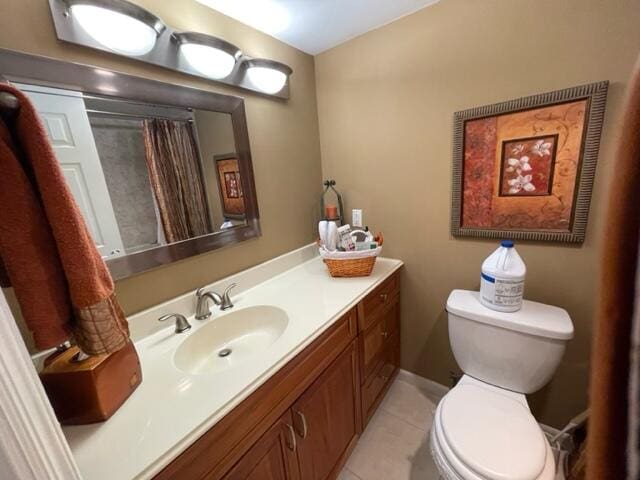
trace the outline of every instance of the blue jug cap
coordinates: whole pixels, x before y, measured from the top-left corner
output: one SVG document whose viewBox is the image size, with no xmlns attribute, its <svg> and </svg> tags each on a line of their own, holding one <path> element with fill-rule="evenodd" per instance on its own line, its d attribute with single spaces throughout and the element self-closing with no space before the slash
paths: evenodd
<svg viewBox="0 0 640 480">
<path fill-rule="evenodd" d="M 501 242 L 501 246 L 507 248 L 513 248 L 514 246 L 514 244 L 512 240 L 502 240 Z"/>
</svg>

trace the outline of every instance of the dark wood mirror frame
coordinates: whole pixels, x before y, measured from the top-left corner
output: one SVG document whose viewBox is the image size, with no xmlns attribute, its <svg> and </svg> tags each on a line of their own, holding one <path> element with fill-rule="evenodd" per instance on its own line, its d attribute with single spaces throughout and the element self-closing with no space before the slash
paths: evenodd
<svg viewBox="0 0 640 480">
<path fill-rule="evenodd" d="M 62 61 L 46 57 L 27 54 L 0 48 L 0 73 L 9 80 L 77 91 L 89 94 L 130 99 L 148 103 L 207 110 L 228 113 L 231 117 L 239 166 L 242 172 L 241 179 L 245 204 L 246 224 L 222 231 L 108 260 L 107 264 L 114 279 L 119 280 L 157 267 L 256 237 L 261 235 L 257 199 L 243 98 L 157 81 L 92 66 Z"/>
</svg>

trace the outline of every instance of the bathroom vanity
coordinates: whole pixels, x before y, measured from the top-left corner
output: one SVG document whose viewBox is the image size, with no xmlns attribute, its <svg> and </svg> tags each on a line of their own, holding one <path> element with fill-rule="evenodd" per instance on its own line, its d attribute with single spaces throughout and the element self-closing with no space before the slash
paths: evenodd
<svg viewBox="0 0 640 480">
<path fill-rule="evenodd" d="M 400 261 L 380 257 L 370 277 L 336 279 L 329 276 L 313 244 L 212 285 L 217 290 L 233 281 L 239 284 L 232 309 L 223 313 L 214 308 L 212 317 L 202 322 L 194 318 L 195 295 L 190 293 L 130 318 L 131 328 L 142 363 L 144 381 L 137 391 L 110 420 L 102 424 L 68 427 L 64 430 L 83 475 L 88 478 L 223 479 L 335 479 L 397 372 L 400 355 Z M 253 348 L 249 343 L 238 345 L 227 359 L 204 360 L 200 356 L 217 352 L 229 331 L 239 339 L 255 335 L 272 339 L 241 359 L 241 349 Z M 193 325 L 190 331 L 178 335 L 173 328 L 157 322 L 158 315 L 181 310 Z M 202 345 L 211 345 L 207 352 Z"/>
<path fill-rule="evenodd" d="M 340 318 L 321 335 L 161 472 L 155 479 L 187 478 L 228 479 L 327 479 L 337 475 L 398 369 L 400 349 L 399 334 L 399 274 L 395 271 L 347 313 Z"/>
</svg>

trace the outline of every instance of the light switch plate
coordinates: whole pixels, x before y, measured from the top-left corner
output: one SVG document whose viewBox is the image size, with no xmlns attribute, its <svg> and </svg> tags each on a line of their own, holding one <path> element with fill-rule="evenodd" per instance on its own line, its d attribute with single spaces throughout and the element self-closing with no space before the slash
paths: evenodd
<svg viewBox="0 0 640 480">
<path fill-rule="evenodd" d="M 353 209 L 352 212 L 352 226 L 357 227 L 361 227 L 363 226 L 362 217 L 362 210 L 360 209 Z"/>
</svg>

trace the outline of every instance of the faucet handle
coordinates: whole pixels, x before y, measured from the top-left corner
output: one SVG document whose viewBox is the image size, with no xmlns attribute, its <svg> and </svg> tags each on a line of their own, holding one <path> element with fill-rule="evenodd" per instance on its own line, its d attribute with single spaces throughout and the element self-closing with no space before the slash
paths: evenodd
<svg viewBox="0 0 640 480">
<path fill-rule="evenodd" d="M 222 310 L 233 308 L 233 304 L 230 298 L 229 294 L 230 290 L 236 287 L 238 285 L 235 283 L 233 283 L 227 287 L 224 291 L 222 296 L 222 300 L 220 308 Z"/>
<path fill-rule="evenodd" d="M 158 321 L 163 322 L 172 318 L 176 318 L 175 329 L 175 333 L 183 333 L 191 328 L 190 324 L 184 316 L 184 315 L 176 313 L 169 314 L 158 317 Z"/>
</svg>

